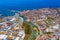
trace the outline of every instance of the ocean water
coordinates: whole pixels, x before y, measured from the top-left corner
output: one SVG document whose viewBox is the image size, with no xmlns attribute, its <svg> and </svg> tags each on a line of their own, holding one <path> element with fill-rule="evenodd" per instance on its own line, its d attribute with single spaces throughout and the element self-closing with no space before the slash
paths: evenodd
<svg viewBox="0 0 60 40">
<path fill-rule="evenodd" d="M 60 6 L 60 0 L 0 0 L 0 14 L 5 15 L 13 15 L 15 14 L 9 11 L 6 10 L 30 10 L 34 9 L 47 8 L 59 8 Z"/>
</svg>

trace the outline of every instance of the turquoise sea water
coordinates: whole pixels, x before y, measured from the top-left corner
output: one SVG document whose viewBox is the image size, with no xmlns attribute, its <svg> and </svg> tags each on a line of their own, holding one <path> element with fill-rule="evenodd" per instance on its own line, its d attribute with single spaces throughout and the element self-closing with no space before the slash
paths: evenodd
<svg viewBox="0 0 60 40">
<path fill-rule="evenodd" d="M 60 7 L 60 0 L 0 0 L 0 14 L 5 15 L 13 15 L 15 14 L 6 10 L 29 10 L 42 8 L 56 8 Z"/>
</svg>

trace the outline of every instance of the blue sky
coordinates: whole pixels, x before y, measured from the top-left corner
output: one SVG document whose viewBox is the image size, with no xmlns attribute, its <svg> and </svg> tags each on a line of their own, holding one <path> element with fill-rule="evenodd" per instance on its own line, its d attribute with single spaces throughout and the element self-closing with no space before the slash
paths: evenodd
<svg viewBox="0 0 60 40">
<path fill-rule="evenodd" d="M 0 8 L 8 8 L 6 7 L 14 9 L 15 8 L 35 8 L 48 7 L 60 7 L 60 0 L 0 0 Z"/>
</svg>

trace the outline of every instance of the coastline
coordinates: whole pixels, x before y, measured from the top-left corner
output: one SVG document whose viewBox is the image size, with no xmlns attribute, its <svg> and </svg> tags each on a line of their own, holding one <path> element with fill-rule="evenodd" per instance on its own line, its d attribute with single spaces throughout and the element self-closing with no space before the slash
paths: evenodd
<svg viewBox="0 0 60 40">
<path fill-rule="evenodd" d="M 35 8 L 29 9 L 25 8 L 27 9 L 3 9 L 1 10 L 0 8 L 0 14 L 5 17 L 8 16 L 14 16 L 15 14 L 16 13 L 25 11 L 29 10 L 32 11 L 30 10 L 35 10 L 44 9 L 42 8 L 37 8 L 33 9 Z M 51 8 L 47 7 L 47 8 L 52 9 L 56 9 L 60 8 L 60 7 L 56 8 Z M 14 11 L 11 11 L 12 10 Z"/>
</svg>

